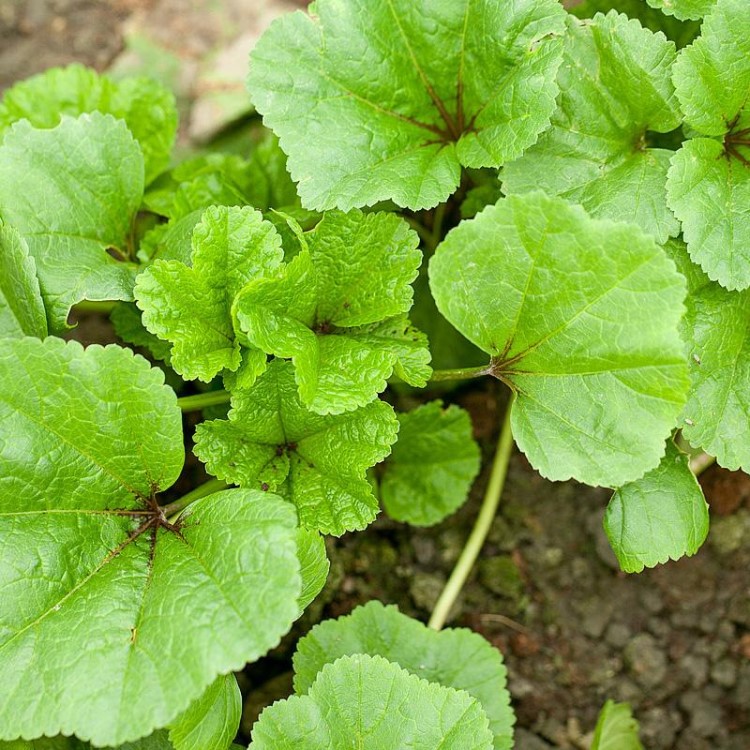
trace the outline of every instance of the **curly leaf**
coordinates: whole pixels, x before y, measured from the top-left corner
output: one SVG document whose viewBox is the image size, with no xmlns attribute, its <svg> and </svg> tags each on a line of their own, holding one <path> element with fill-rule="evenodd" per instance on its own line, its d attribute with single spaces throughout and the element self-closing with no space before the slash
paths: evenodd
<svg viewBox="0 0 750 750">
<path fill-rule="evenodd" d="M 438 249 L 430 265 L 431 286 L 439 309 L 464 335 L 492 356 L 493 372 L 517 393 L 512 412 L 512 428 L 517 443 L 541 474 L 556 481 L 572 477 L 593 485 L 622 486 L 656 467 L 664 452 L 664 445 L 686 400 L 688 384 L 687 364 L 678 327 L 684 308 L 685 282 L 659 245 L 632 225 L 591 219 L 581 208 L 539 193 L 508 197 L 452 231 Z"/>
<path fill-rule="evenodd" d="M 95 112 L 75 119 L 65 118 L 53 129 L 35 129 L 26 121 L 17 122 L 6 134 L 0 149 L 0 218 L 15 227 L 26 242 L 34 259 L 51 329 L 55 331 L 65 330 L 70 306 L 82 300 L 131 300 L 136 267 L 129 261 L 130 249 L 128 245 L 132 223 L 140 204 L 143 190 L 143 156 L 124 123 Z"/>
<path fill-rule="evenodd" d="M 682 20 L 689 19 L 699 19 L 711 12 L 718 0 L 646 0 L 652 8 L 657 8 L 666 14 Z"/>
<path fill-rule="evenodd" d="M 461 167 L 498 166 L 520 155 L 548 124 L 557 91 L 554 78 L 560 59 L 565 14 L 556 0 L 523 0 L 511 4 L 502 0 L 388 0 L 375 6 L 365 0 L 317 0 L 309 16 L 298 11 L 274 22 L 252 52 L 249 82 L 252 98 L 266 125 L 276 132 L 289 159 L 288 165 L 305 207 L 321 210 L 358 208 L 387 199 L 411 209 L 428 208 L 446 200 L 459 184 Z"/>
<path fill-rule="evenodd" d="M 213 207 L 206 210 L 193 233 L 192 268 L 174 260 L 157 260 L 138 277 L 135 289 L 136 302 L 143 312 L 143 323 L 150 332 L 172 343 L 171 363 L 175 370 L 188 379 L 198 379 L 208 382 L 223 370 L 237 371 L 242 362 L 242 351 L 234 330 L 232 308 L 234 298 L 246 283 L 278 268 L 284 258 L 280 238 L 273 226 L 264 220 L 261 213 L 250 208 Z"/>
<path fill-rule="evenodd" d="M 0 342 L 0 376 L 5 385 L 0 405 L 0 531 L 4 550 L 0 563 L 0 679 L 5 688 L 0 710 L 0 739 L 73 734 L 96 745 L 121 745 L 169 724 L 220 675 L 236 670 L 274 646 L 296 618 L 301 587 L 296 541 L 297 525 L 293 508 L 276 496 L 247 490 L 227 490 L 192 504 L 175 523 L 168 523 L 155 497 L 175 481 L 183 465 L 181 416 L 173 391 L 163 385 L 163 374 L 127 350 L 115 346 L 82 348 L 78 343 L 27 338 Z"/>
<path fill-rule="evenodd" d="M 390 457 L 384 462 L 380 485 L 380 496 L 385 509 L 392 518 L 415 525 L 427 526 L 436 524 L 455 511 L 465 502 L 472 483 L 480 469 L 480 451 L 472 436 L 472 425 L 468 413 L 455 405 L 443 410 L 442 402 L 435 401 L 398 416 L 400 424 L 399 435 Z"/>
<path fill-rule="evenodd" d="M 631 573 L 642 571 L 644 567 L 650 567 L 696 553 L 706 539 L 709 526 L 708 506 L 698 483 L 689 466 L 688 457 L 680 452 L 670 439 L 667 445 L 666 454 L 659 466 L 637 481 L 619 488 L 610 500 L 604 520 L 604 528 L 623 571 Z"/>
<path fill-rule="evenodd" d="M 33 258 L 29 255 L 28 246 L 15 229 L 0 223 L 0 338 L 31 336 L 43 338 L 47 335 L 47 327 L 46 314 L 36 273 L 36 266 Z"/>
<path fill-rule="evenodd" d="M 633 718 L 629 704 L 617 703 L 608 700 L 600 713 L 592 743 L 591 750 L 643 750 L 638 735 L 638 722 Z"/>
<path fill-rule="evenodd" d="M 683 234 L 692 258 L 712 279 L 733 290 L 750 288 L 750 213 L 747 209 L 750 199 L 750 105 L 747 93 L 750 88 L 750 18 L 745 0 L 720 0 L 703 22 L 701 37 L 680 53 L 674 72 L 676 90 L 688 124 L 697 136 L 688 141 L 673 158 L 668 177 L 668 202 L 683 226 Z"/>
<path fill-rule="evenodd" d="M 299 643 L 294 657 L 295 689 L 298 694 L 307 693 L 326 664 L 334 662 L 340 657 L 355 654 L 381 656 L 422 679 L 468 693 L 479 701 L 488 718 L 494 741 L 494 750 L 509 750 L 513 744 L 513 727 L 515 719 L 506 685 L 506 671 L 501 654 L 482 637 L 466 629 L 448 629 L 436 632 L 401 613 L 393 606 L 386 607 L 374 601 L 356 609 L 351 615 L 317 625 Z"/>
<path fill-rule="evenodd" d="M 250 344 L 279 357 L 292 358 L 302 401 L 320 414 L 337 414 L 366 405 L 384 389 L 394 369 L 412 385 L 424 385 L 431 372 L 426 342 L 403 315 L 411 307 L 413 294 L 411 284 L 417 275 L 421 259 L 417 236 L 398 216 L 382 213 L 364 214 L 357 210 L 345 214 L 337 212 L 328 213 L 314 230 L 304 235 L 307 246 L 274 278 L 259 279 L 247 285 L 236 302 L 237 319 Z"/>
<path fill-rule="evenodd" d="M 35 128 L 54 128 L 64 115 L 73 117 L 97 111 L 123 120 L 139 145 L 144 159 L 146 184 L 150 183 L 168 165 L 177 130 L 178 118 L 174 96 L 158 82 L 148 77 L 126 78 L 117 82 L 79 64 L 74 64 L 64 68 L 53 68 L 16 84 L 5 92 L 0 107 L 0 142 L 5 131 L 16 121 L 27 118 Z"/>
<path fill-rule="evenodd" d="M 323 668 L 307 694 L 280 701 L 265 709 L 253 728 L 253 750 L 330 750 L 334 748 L 367 748 L 371 750 L 391 750 L 396 747 L 417 750 L 492 750 L 493 744 L 487 718 L 478 701 L 466 693 L 423 680 L 380 657 L 357 654 L 343 657 Z"/>
<path fill-rule="evenodd" d="M 551 128 L 518 160 L 506 166 L 502 174 L 504 191 L 509 194 L 540 189 L 580 204 L 593 216 L 633 222 L 662 242 L 679 233 L 680 227 L 666 203 L 666 176 L 672 151 L 646 147 L 646 131 L 667 132 L 679 127 L 681 119 L 671 78 L 676 52 L 674 43 L 641 27 L 639 23 L 613 11 L 587 22 L 569 20 L 563 62 L 558 74 L 558 82 L 561 90 Z"/>
<path fill-rule="evenodd" d="M 353 412 L 335 416 L 323 416 L 310 411 L 299 399 L 291 364 L 275 359 L 250 390 L 234 395 L 228 420 L 216 420 L 205 422 L 197 427 L 195 452 L 213 475 L 241 486 L 276 491 L 285 496 L 297 507 L 301 524 L 328 534 L 340 535 L 346 531 L 363 528 L 376 517 L 378 505 L 365 474 L 366 470 L 385 457 L 396 438 L 398 422 L 390 406 L 379 400 Z"/>
</svg>

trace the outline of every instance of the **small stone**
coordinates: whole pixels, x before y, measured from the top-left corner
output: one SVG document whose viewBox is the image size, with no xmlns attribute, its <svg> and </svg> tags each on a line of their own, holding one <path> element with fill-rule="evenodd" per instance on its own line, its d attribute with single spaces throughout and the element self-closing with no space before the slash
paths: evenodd
<svg viewBox="0 0 750 750">
<path fill-rule="evenodd" d="M 440 595 L 445 584 L 445 579 L 441 574 L 419 573 L 414 576 L 410 585 L 410 593 L 415 605 L 421 609 L 427 611 L 431 611 Z M 455 614 L 453 610 L 451 614 Z"/>
<path fill-rule="evenodd" d="M 662 598 L 659 592 L 655 589 L 651 588 L 647 588 L 642 591 L 639 598 L 641 603 L 646 610 L 652 614 L 657 614 L 662 611 L 664 606 Z"/>
<path fill-rule="evenodd" d="M 708 679 L 709 669 L 709 663 L 706 657 L 690 653 L 683 657 L 679 663 L 680 668 L 685 672 L 689 680 L 689 684 L 694 687 L 700 687 L 704 685 Z"/>
<path fill-rule="evenodd" d="M 676 736 L 682 725 L 682 720 L 678 711 L 669 711 L 663 707 L 657 706 L 642 713 L 639 717 L 641 738 L 645 747 L 654 748 L 664 748 L 673 747 Z"/>
<path fill-rule="evenodd" d="M 512 559 L 508 556 L 497 556 L 483 559 L 479 566 L 479 577 L 482 584 L 494 593 L 512 600 L 518 599 L 523 591 L 523 581 L 518 568 Z"/>
<path fill-rule="evenodd" d="M 707 701 L 703 701 L 694 708 L 690 715 L 690 729 L 696 734 L 701 737 L 713 737 L 721 731 L 723 724 L 723 714 L 720 706 Z"/>
<path fill-rule="evenodd" d="M 741 591 L 733 596 L 730 600 L 727 615 L 728 619 L 733 622 L 744 626 L 750 629 L 750 598 L 745 591 Z"/>
<path fill-rule="evenodd" d="M 618 622 L 612 622 L 606 630 L 605 640 L 609 645 L 616 649 L 623 649 L 625 646 L 631 638 L 631 632 L 626 624 Z"/>
<path fill-rule="evenodd" d="M 715 684 L 725 688 L 731 688 L 737 683 L 737 669 L 735 663 L 728 659 L 723 659 L 712 666 L 711 673 L 711 679 Z"/>
<path fill-rule="evenodd" d="M 653 636 L 647 633 L 642 633 L 634 637 L 625 648 L 624 655 L 625 661 L 631 673 L 638 682 L 645 687 L 654 687 L 660 684 L 666 675 L 667 667 L 667 660 L 664 653 Z"/>
<path fill-rule="evenodd" d="M 523 729 L 519 728 L 515 730 L 515 739 L 514 750 L 552 750 L 553 747 L 536 735 Z"/>
<path fill-rule="evenodd" d="M 611 615 L 611 608 L 599 599 L 594 598 L 586 600 L 579 608 L 581 616 L 581 627 L 584 633 L 590 637 L 596 639 L 600 638 L 604 632 L 609 622 Z"/>
<path fill-rule="evenodd" d="M 679 610 L 673 613 L 670 617 L 670 622 L 673 627 L 680 630 L 689 629 L 696 627 L 696 622 L 697 618 L 694 611 Z"/>
<path fill-rule="evenodd" d="M 658 638 L 667 638 L 670 632 L 669 622 L 661 617 L 656 616 L 650 618 L 647 625 L 649 631 Z"/>
<path fill-rule="evenodd" d="M 436 546 L 434 541 L 431 537 L 423 536 L 414 536 L 411 541 L 415 559 L 421 565 L 426 565 L 432 562 L 436 553 Z"/>
</svg>

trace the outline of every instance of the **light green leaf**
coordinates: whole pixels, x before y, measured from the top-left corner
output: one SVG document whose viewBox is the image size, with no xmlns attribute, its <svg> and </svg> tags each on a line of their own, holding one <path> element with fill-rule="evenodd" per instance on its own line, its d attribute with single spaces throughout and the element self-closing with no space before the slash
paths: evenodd
<svg viewBox="0 0 750 750">
<path fill-rule="evenodd" d="M 147 350 L 154 359 L 161 360 L 168 364 L 170 363 L 171 343 L 162 340 L 146 330 L 142 323 L 142 314 L 134 303 L 121 302 L 115 305 L 110 315 L 110 319 L 118 337 L 127 343 Z"/>
<path fill-rule="evenodd" d="M 638 723 L 632 716 L 630 706 L 625 703 L 616 703 L 610 700 L 605 705 L 600 713 L 591 747 L 591 750 L 643 750 L 638 735 Z"/>
<path fill-rule="evenodd" d="M 668 15 L 672 15 L 677 18 L 682 20 L 689 19 L 699 19 L 711 12 L 717 1 L 718 0 L 646 0 L 652 7 L 657 8 Z"/>
<path fill-rule="evenodd" d="M 461 167 L 498 166 L 519 156 L 548 124 L 557 91 L 554 79 L 560 57 L 565 14 L 556 0 L 526 0 L 510 3 L 500 0 L 388 0 L 375 7 L 365 0 L 319 0 L 309 14 L 293 13 L 274 22 L 252 52 L 249 86 L 255 105 L 267 124 L 279 137 L 304 206 L 320 210 L 367 206 L 388 199 L 411 209 L 428 208 L 446 200 L 459 184 Z"/>
<path fill-rule="evenodd" d="M 373 601 L 356 609 L 348 616 L 326 621 L 316 626 L 299 643 L 294 657 L 295 689 L 298 694 L 308 693 L 325 664 L 333 663 L 340 657 L 355 654 L 381 656 L 422 679 L 468 693 L 478 700 L 487 716 L 494 739 L 494 750 L 509 750 L 513 744 L 513 727 L 515 719 L 506 685 L 506 671 L 501 654 L 482 637 L 466 629 L 448 629 L 437 632 L 428 629 L 423 624 L 400 613 L 397 608 Z"/>
<path fill-rule="evenodd" d="M 646 474 L 643 478 L 618 489 L 610 500 L 604 520 L 604 528 L 623 571 L 630 573 L 642 571 L 644 567 L 650 567 L 696 553 L 705 540 L 709 527 L 708 506 L 698 483 L 689 466 L 688 457 L 680 452 L 670 439 L 667 445 L 666 454 L 659 467 Z"/>
<path fill-rule="evenodd" d="M 36 266 L 25 242 L 14 228 L 0 224 L 0 338 L 31 336 L 43 338 L 47 335 L 47 324 L 45 310 L 36 273 Z"/>
<path fill-rule="evenodd" d="M 329 571 L 330 565 L 326 552 L 325 540 L 318 532 L 299 527 L 297 537 L 297 545 L 301 568 L 302 590 L 299 600 L 300 615 L 318 595 L 325 585 Z"/>
<path fill-rule="evenodd" d="M 27 118 L 35 128 L 55 128 L 63 116 L 77 117 L 82 114 L 98 111 L 124 121 L 140 147 L 144 158 L 146 183 L 151 182 L 168 164 L 177 129 L 178 117 L 173 94 L 155 80 L 146 77 L 126 78 L 117 82 L 77 63 L 64 68 L 55 68 L 18 83 L 6 91 L 0 106 L 0 142 L 5 131 L 16 121 Z"/>
<path fill-rule="evenodd" d="M 750 21 L 745 0 L 719 0 L 713 12 L 704 19 L 701 38 L 681 52 L 674 69 L 675 86 L 687 123 L 698 137 L 688 141 L 673 158 L 668 177 L 668 202 L 683 226 L 683 234 L 691 256 L 713 280 L 732 290 L 750 288 L 750 213 L 746 208 L 750 201 L 750 109 L 747 92 L 750 88 Z"/>
<path fill-rule="evenodd" d="M 296 549 L 296 519 L 292 508 L 278 497 L 246 490 L 230 490 L 206 497 L 183 512 L 176 525 L 167 523 L 154 495 L 174 483 L 183 464 L 181 416 L 173 391 L 163 385 L 163 374 L 127 350 L 115 346 L 82 348 L 78 343 L 27 338 L 0 342 L 0 377 L 4 385 L 0 409 L 0 531 L 4 550 L 0 563 L 0 679 L 6 690 L 0 708 L 0 739 L 72 733 L 96 745 L 121 745 L 169 724 L 221 674 L 237 669 L 275 645 L 297 616 L 301 586 Z"/>
<path fill-rule="evenodd" d="M 206 210 L 193 233 L 192 268 L 174 260 L 157 260 L 138 277 L 135 289 L 137 304 L 143 312 L 143 323 L 150 332 L 172 343 L 171 363 L 175 370 L 188 379 L 198 379 L 208 382 L 224 369 L 234 372 L 240 367 L 242 360 L 239 342 L 235 334 L 231 309 L 234 298 L 246 283 L 279 267 L 283 258 L 280 238 L 271 224 L 264 221 L 260 212 L 247 208 L 213 207 Z"/>
<path fill-rule="evenodd" d="M 398 415 L 400 424 L 399 436 L 391 455 L 384 464 L 380 484 L 380 495 L 386 512 L 394 519 L 415 525 L 428 526 L 439 522 L 456 510 L 465 502 L 472 483 L 479 471 L 480 463 L 480 451 L 472 436 L 472 425 L 468 413 L 455 405 L 443 410 L 441 401 L 433 401 L 410 412 Z"/>
<path fill-rule="evenodd" d="M 379 507 L 364 472 L 388 454 L 397 434 L 398 422 L 390 406 L 378 400 L 354 412 L 335 416 L 321 416 L 307 409 L 299 400 L 292 365 L 275 359 L 250 390 L 234 395 L 228 420 L 215 420 L 201 423 L 196 430 L 195 452 L 213 475 L 241 486 L 276 491 L 285 496 L 296 506 L 301 524 L 327 534 L 340 535 L 346 531 L 364 528 L 375 518 Z"/>
<path fill-rule="evenodd" d="M 227 750 L 235 736 L 239 727 L 242 710 L 242 697 L 234 674 L 221 675 L 214 681 L 199 699 L 195 701 L 169 726 L 169 741 L 175 750 Z"/>
<path fill-rule="evenodd" d="M 17 122 L 6 134 L 0 150 L 0 218 L 17 229 L 26 242 L 34 259 L 51 329 L 56 332 L 65 329 L 70 306 L 82 300 L 131 300 L 136 267 L 128 260 L 131 249 L 128 244 L 132 222 L 140 204 L 143 188 L 143 160 L 138 146 L 122 121 L 94 112 L 75 119 L 66 118 L 54 129 L 36 130 L 26 121 Z M 123 261 L 116 260 L 109 252 L 122 257 Z"/>
<path fill-rule="evenodd" d="M 265 709 L 253 728 L 253 750 L 330 750 L 334 748 L 366 748 L 370 750 L 392 750 L 397 747 L 417 750 L 491 750 L 493 746 L 487 719 L 478 701 L 467 693 L 425 681 L 382 658 L 358 654 L 344 657 L 324 667 L 306 695 L 290 697 Z"/>
<path fill-rule="evenodd" d="M 646 147 L 646 131 L 667 132 L 679 127 L 681 119 L 671 77 L 672 67 L 676 57 L 675 44 L 645 29 L 639 23 L 613 11 L 586 22 L 569 19 L 563 62 L 558 74 L 560 94 L 551 126 L 520 159 L 506 166 L 502 174 L 504 191 L 510 194 L 540 189 L 582 205 L 592 216 L 633 222 L 662 242 L 679 233 L 679 224 L 666 204 L 666 178 L 671 151 Z"/>
<path fill-rule="evenodd" d="M 251 344 L 268 353 L 293 360 L 302 401 L 319 414 L 336 414 L 355 409 L 372 401 L 385 387 L 393 371 L 413 385 L 424 385 L 431 374 L 426 339 L 410 325 L 404 314 L 411 308 L 413 293 L 411 284 L 417 275 L 421 259 L 417 235 L 397 215 L 381 213 L 365 214 L 356 209 L 348 214 L 332 211 L 313 230 L 303 236 L 307 245 L 275 278 L 259 279 L 247 285 L 236 302 L 237 320 Z"/>
<path fill-rule="evenodd" d="M 643 27 L 655 32 L 661 31 L 669 39 L 673 40 L 678 48 L 683 47 L 693 41 L 700 31 L 700 23 L 696 21 L 682 21 L 672 16 L 667 16 L 661 11 L 648 5 L 646 0 L 585 0 L 570 9 L 570 13 L 579 18 L 591 18 L 600 12 L 605 13 L 611 10 L 626 14 L 629 18 L 637 19 Z M 712 4 L 715 0 L 709 0 Z"/>
<path fill-rule="evenodd" d="M 0 750 L 92 750 L 92 745 L 81 741 L 74 737 L 59 736 L 52 738 L 41 738 L 27 741 L 19 740 L 8 742 L 0 742 Z M 132 742 L 128 742 L 118 746 L 117 750 L 175 750 L 169 741 L 167 732 L 162 729 L 149 736 Z M 107 750 L 116 750 L 109 747 Z"/>
<path fill-rule="evenodd" d="M 750 472 L 750 291 L 730 292 L 708 278 L 699 268 L 690 262 L 684 244 L 674 241 L 668 245 L 669 253 L 688 280 L 687 312 L 683 324 L 683 335 L 688 345 L 691 382 L 691 388 L 681 424 L 684 436 L 693 445 L 716 457 L 719 464 L 731 470 L 742 468 Z"/>
<path fill-rule="evenodd" d="M 653 239 L 641 233 L 635 226 L 591 219 L 581 208 L 539 193 L 508 197 L 452 231 L 436 252 L 430 265 L 431 287 L 440 311 L 468 338 L 492 356 L 493 372 L 517 393 L 512 409 L 512 428 L 518 446 L 545 477 L 556 480 L 575 479 L 593 485 L 619 486 L 639 478 L 658 465 L 667 439 L 684 404 L 688 386 L 687 360 L 677 327 L 684 310 L 685 281 Z"/>
<path fill-rule="evenodd" d="M 140 243 L 137 254 L 138 259 L 143 263 L 153 262 L 158 259 L 167 260 L 177 260 L 187 266 L 191 266 L 192 240 L 192 235 L 195 228 L 202 218 L 203 209 L 199 209 L 181 218 L 171 220 L 163 224 L 158 224 L 144 235 Z"/>
</svg>

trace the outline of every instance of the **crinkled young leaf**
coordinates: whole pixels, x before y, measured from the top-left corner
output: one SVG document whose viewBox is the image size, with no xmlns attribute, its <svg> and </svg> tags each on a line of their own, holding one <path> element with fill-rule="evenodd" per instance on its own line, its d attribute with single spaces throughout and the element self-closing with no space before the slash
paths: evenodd
<svg viewBox="0 0 750 750">
<path fill-rule="evenodd" d="M 143 157 L 124 122 L 94 112 L 75 119 L 65 117 L 54 129 L 35 129 L 26 121 L 17 122 L 6 134 L 0 149 L 0 218 L 17 229 L 26 242 L 34 259 L 51 329 L 56 332 L 65 329 L 70 306 L 82 300 L 131 300 L 136 266 L 127 261 L 130 251 L 128 244 L 132 222 L 140 204 L 143 190 Z M 107 252 L 113 248 L 126 261 L 117 260 Z"/>
<path fill-rule="evenodd" d="M 733 470 L 740 468 L 750 471 L 750 290 L 730 292 L 711 280 L 689 260 L 684 244 L 673 240 L 666 248 L 688 280 L 687 312 L 683 322 L 683 336 L 688 345 L 691 386 L 681 425 L 685 437 L 693 445 L 716 457 L 720 465 Z"/>
<path fill-rule="evenodd" d="M 750 88 L 750 17 L 745 0 L 720 0 L 703 22 L 701 38 L 681 52 L 674 69 L 675 86 L 687 123 L 697 136 L 685 144 L 674 156 L 668 176 L 668 202 L 683 226 L 683 234 L 691 256 L 713 280 L 732 290 L 750 288 L 750 213 L 746 208 L 750 201 L 750 107 L 747 92 Z"/>
<path fill-rule="evenodd" d="M 200 697 L 195 701 L 175 720 L 170 724 L 169 733 L 170 746 L 177 750 L 227 750 L 235 736 L 239 727 L 242 710 L 242 697 L 234 674 L 219 676 Z"/>
<path fill-rule="evenodd" d="M 646 131 L 667 132 L 679 127 L 681 119 L 670 74 L 676 55 L 675 44 L 644 28 L 637 22 L 613 11 L 585 22 L 569 19 L 563 62 L 558 73 L 560 93 L 551 126 L 520 159 L 506 166 L 502 174 L 504 191 L 510 194 L 540 189 L 582 205 L 592 216 L 633 222 L 662 242 L 679 233 L 679 224 L 666 204 L 666 177 L 672 151 L 646 147 Z"/>
<path fill-rule="evenodd" d="M 688 457 L 680 452 L 670 439 L 660 465 L 640 479 L 616 490 L 609 503 L 604 521 L 605 530 L 623 571 L 630 573 L 642 571 L 644 567 L 650 567 L 696 553 L 705 540 L 709 527 L 708 507 L 699 484 L 689 466 Z"/>
<path fill-rule="evenodd" d="M 278 497 L 247 490 L 231 490 L 204 498 L 183 512 L 177 530 L 167 525 L 153 495 L 175 482 L 183 463 L 181 416 L 173 391 L 163 385 L 163 374 L 129 351 L 116 346 L 83 348 L 73 341 L 24 339 L 0 342 L 0 378 L 4 384 L 0 405 L 0 536 L 4 540 L 0 566 L 0 679 L 5 689 L 0 708 L 0 739 L 72 733 L 97 745 L 120 745 L 168 724 L 220 674 L 238 669 L 274 646 L 296 618 L 301 587 L 296 547 L 297 524 L 293 509 Z"/>
<path fill-rule="evenodd" d="M 675 42 L 677 47 L 681 48 L 692 42 L 700 32 L 700 23 L 696 21 L 682 21 L 673 16 L 669 16 L 647 4 L 647 0 L 585 0 L 568 10 L 578 18 L 592 18 L 598 13 L 605 13 L 614 10 L 640 22 L 643 27 L 655 32 L 661 31 L 667 38 Z"/>
<path fill-rule="evenodd" d="M 610 700 L 605 705 L 600 713 L 591 747 L 591 750 L 643 750 L 638 735 L 639 729 L 638 722 L 633 718 L 629 704 L 623 703 L 616 703 Z"/>
<path fill-rule="evenodd" d="M 135 289 L 136 302 L 143 312 L 143 323 L 150 332 L 172 343 L 171 363 L 175 370 L 188 379 L 198 379 L 208 382 L 223 370 L 237 371 L 243 361 L 240 344 L 235 333 L 232 315 L 233 300 L 245 283 L 278 269 L 284 257 L 280 238 L 272 225 L 264 220 L 260 212 L 247 207 L 213 207 L 206 210 L 193 233 L 192 268 L 174 260 L 157 260 L 138 277 Z"/>
<path fill-rule="evenodd" d="M 153 358 L 169 364 L 170 360 L 171 344 L 158 338 L 158 337 L 146 330 L 142 323 L 142 313 L 134 303 L 121 302 L 115 305 L 109 316 L 118 337 L 128 344 L 148 350 Z"/>
<path fill-rule="evenodd" d="M 155 80 L 147 77 L 127 78 L 117 82 L 79 64 L 74 64 L 64 68 L 55 68 L 18 83 L 6 91 L 0 105 L 0 142 L 5 130 L 20 119 L 28 119 L 35 128 L 54 128 L 64 114 L 73 117 L 97 111 L 125 121 L 128 128 L 140 146 L 144 159 L 146 184 L 150 182 L 168 165 L 177 130 L 178 118 L 174 97 L 171 92 Z"/>
<path fill-rule="evenodd" d="M 434 401 L 398 416 L 400 424 L 398 439 L 390 456 L 384 464 L 380 484 L 380 496 L 386 512 L 394 519 L 415 525 L 428 526 L 439 522 L 452 513 L 465 501 L 472 483 L 478 473 L 480 465 L 480 451 L 472 436 L 472 425 L 468 413 L 455 405 L 443 410 L 442 402 Z"/>
<path fill-rule="evenodd" d="M 479 702 L 467 693 L 423 680 L 380 657 L 357 654 L 343 657 L 323 667 L 307 694 L 280 701 L 265 709 L 252 729 L 254 750 L 332 750 L 336 748 L 366 748 L 370 750 L 392 750 L 397 747 L 417 750 L 493 750 L 493 740 L 486 717 Z"/>
<path fill-rule="evenodd" d="M 297 536 L 297 549 L 301 567 L 302 589 L 299 599 L 300 612 L 304 611 L 311 602 L 316 598 L 323 588 L 326 582 L 330 567 L 324 539 L 317 531 L 313 531 L 300 527 Z"/>
<path fill-rule="evenodd" d="M 668 15 L 673 15 L 675 18 L 683 20 L 688 19 L 699 19 L 711 12 L 718 0 L 646 0 L 652 7 L 660 9 L 664 13 Z"/>
<path fill-rule="evenodd" d="M 381 213 L 365 214 L 357 210 L 345 214 L 337 212 L 328 213 L 314 230 L 304 235 L 307 246 L 276 277 L 259 279 L 247 285 L 236 301 L 237 320 L 250 343 L 265 352 L 293 360 L 301 398 L 311 409 L 322 414 L 335 414 L 354 409 L 371 402 L 385 387 L 394 370 L 412 385 L 424 385 L 430 374 L 429 355 L 424 337 L 410 325 L 404 314 L 411 308 L 413 293 L 411 285 L 417 274 L 421 259 L 417 236 L 397 215 Z"/>
<path fill-rule="evenodd" d="M 47 327 L 46 314 L 36 273 L 36 265 L 29 253 L 27 245 L 14 228 L 0 224 L 0 338 L 31 336 L 43 338 L 47 335 Z"/>
<path fill-rule="evenodd" d="M 556 0 L 522 0 L 511 4 L 502 0 L 387 0 L 374 6 L 365 0 L 317 0 L 309 16 L 299 11 L 276 20 L 252 51 L 249 84 L 252 97 L 266 124 L 278 135 L 304 206 L 319 210 L 360 207 L 388 199 L 411 209 L 428 208 L 446 200 L 459 184 L 461 167 L 498 166 L 519 156 L 547 126 L 557 92 L 555 75 L 560 59 L 565 14 Z"/>
<path fill-rule="evenodd" d="M 307 693 L 326 664 L 334 662 L 340 657 L 355 654 L 366 654 L 383 657 L 422 679 L 469 693 L 480 702 L 489 720 L 489 725 L 494 737 L 494 750 L 509 750 L 513 744 L 513 727 L 515 719 L 506 685 L 506 671 L 501 653 L 480 636 L 466 629 L 448 629 L 436 632 L 401 613 L 393 606 L 384 607 L 381 603 L 373 601 L 356 609 L 348 616 L 326 621 L 314 627 L 299 643 L 294 657 L 295 689 L 298 694 Z"/>
<path fill-rule="evenodd" d="M 685 282 L 661 248 L 633 225 L 592 219 L 580 208 L 538 192 L 506 198 L 452 231 L 438 249 L 430 265 L 431 287 L 439 309 L 464 335 L 492 356 L 493 372 L 516 392 L 512 413 L 512 427 L 516 442 L 540 473 L 553 480 L 575 479 L 593 485 L 619 486 L 639 478 L 658 465 L 667 439 L 685 402 L 688 386 L 686 355 L 677 329 L 684 310 Z"/>
<path fill-rule="evenodd" d="M 398 422 L 390 406 L 381 401 L 375 401 L 353 412 L 335 416 L 316 414 L 303 405 L 297 392 L 292 364 L 274 359 L 250 390 L 233 395 L 229 419 L 204 422 L 196 429 L 195 452 L 213 475 L 241 486 L 277 491 L 296 505 L 301 524 L 326 534 L 341 535 L 346 531 L 364 528 L 375 518 L 379 506 L 365 475 L 366 470 L 387 456 L 398 432 Z"/>
</svg>

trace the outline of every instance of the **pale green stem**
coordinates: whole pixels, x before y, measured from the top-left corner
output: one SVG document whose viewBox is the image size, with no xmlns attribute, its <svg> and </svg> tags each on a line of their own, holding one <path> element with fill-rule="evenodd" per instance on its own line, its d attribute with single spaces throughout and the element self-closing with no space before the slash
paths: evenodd
<svg viewBox="0 0 750 750">
<path fill-rule="evenodd" d="M 477 367 L 463 368 L 440 370 L 434 370 L 430 378 L 430 382 L 436 382 L 456 380 L 469 379 L 491 374 L 491 365 L 484 365 Z"/>
<path fill-rule="evenodd" d="M 478 517 L 461 554 L 433 610 L 428 626 L 435 630 L 440 630 L 444 625 L 454 604 L 460 593 L 481 551 L 494 519 L 503 490 L 512 449 L 514 444 L 510 421 L 512 399 L 506 411 L 488 483 Z"/>
<path fill-rule="evenodd" d="M 83 313 L 98 313 L 107 314 L 111 313 L 117 303 L 114 301 L 92 301 L 84 300 L 74 305 L 72 309 L 72 314 Z"/>
<path fill-rule="evenodd" d="M 231 395 L 227 390 L 216 390 L 190 396 L 182 397 L 177 399 L 177 403 L 183 412 L 198 411 L 210 406 L 225 404 L 230 403 Z"/>
<path fill-rule="evenodd" d="M 180 512 L 194 502 L 213 493 L 225 489 L 228 485 L 223 480 L 217 479 L 211 479 L 195 488 L 190 492 L 173 502 L 161 507 L 162 512 L 168 518 Z"/>
<path fill-rule="evenodd" d="M 699 477 L 703 472 L 709 468 L 716 462 L 716 458 L 704 452 L 694 456 L 690 460 L 690 467 L 696 477 Z"/>
</svg>

